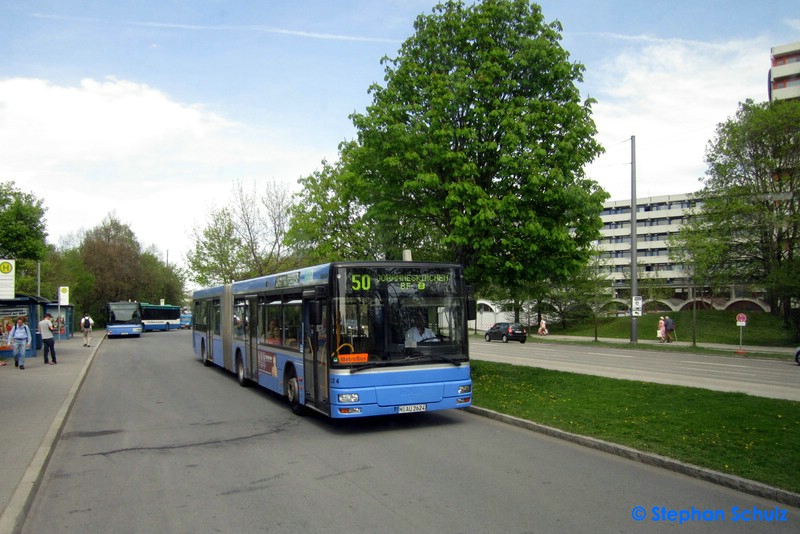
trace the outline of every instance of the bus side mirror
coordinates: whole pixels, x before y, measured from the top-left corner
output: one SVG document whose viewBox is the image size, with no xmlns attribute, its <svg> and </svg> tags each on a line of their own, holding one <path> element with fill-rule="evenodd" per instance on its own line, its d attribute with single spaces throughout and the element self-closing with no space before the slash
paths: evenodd
<svg viewBox="0 0 800 534">
<path fill-rule="evenodd" d="M 467 299 L 467 320 L 477 320 L 477 304 L 475 299 Z"/>
<path fill-rule="evenodd" d="M 308 304 L 309 319 L 309 323 L 316 326 L 321 324 L 321 306 L 319 301 L 310 301 Z"/>
</svg>

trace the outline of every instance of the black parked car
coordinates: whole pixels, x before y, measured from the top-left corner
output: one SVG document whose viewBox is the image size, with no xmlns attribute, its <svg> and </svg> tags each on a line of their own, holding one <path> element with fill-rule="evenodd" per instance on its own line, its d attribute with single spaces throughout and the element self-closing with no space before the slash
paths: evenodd
<svg viewBox="0 0 800 534">
<path fill-rule="evenodd" d="M 800 365 L 800 348 L 797 348 L 795 352 L 795 359 L 798 365 Z"/>
<path fill-rule="evenodd" d="M 518 323 L 501 322 L 495 324 L 485 332 L 485 340 L 488 342 L 492 340 L 500 340 L 506 344 L 509 340 L 525 343 L 527 339 L 527 330 L 522 324 Z"/>
</svg>

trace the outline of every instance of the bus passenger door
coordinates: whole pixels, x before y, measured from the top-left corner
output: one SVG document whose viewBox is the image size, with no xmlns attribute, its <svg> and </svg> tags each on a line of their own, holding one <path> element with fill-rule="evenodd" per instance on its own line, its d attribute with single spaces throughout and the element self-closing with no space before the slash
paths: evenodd
<svg viewBox="0 0 800 534">
<path fill-rule="evenodd" d="M 245 365 L 246 369 L 247 377 L 257 382 L 258 378 L 257 344 L 258 342 L 258 317 L 257 298 L 249 299 L 248 322 L 246 326 L 247 330 L 248 341 L 246 351 L 246 358 L 247 360 Z"/>
<path fill-rule="evenodd" d="M 211 306 L 209 314 L 208 327 L 208 333 L 207 337 L 208 343 L 207 351 L 209 360 L 213 361 L 215 354 L 214 346 L 217 339 L 221 339 L 220 331 L 221 309 L 220 300 L 216 299 L 211 302 Z"/>
<path fill-rule="evenodd" d="M 327 333 L 326 329 L 327 321 L 327 298 L 313 301 L 308 301 L 305 307 L 304 326 L 305 337 L 304 348 L 304 362 L 305 396 L 306 404 L 314 405 L 327 413 L 329 400 L 327 394 Z M 312 317 L 315 313 L 319 317 Z"/>
</svg>

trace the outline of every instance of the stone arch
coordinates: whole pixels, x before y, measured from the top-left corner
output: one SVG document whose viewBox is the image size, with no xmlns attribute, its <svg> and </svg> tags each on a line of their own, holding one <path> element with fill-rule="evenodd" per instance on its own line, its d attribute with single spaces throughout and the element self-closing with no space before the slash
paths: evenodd
<svg viewBox="0 0 800 534">
<path fill-rule="evenodd" d="M 650 299 L 652 300 L 647 300 L 643 303 L 644 313 L 657 313 L 664 312 L 675 311 L 673 307 L 669 302 L 657 299 Z"/>
<path fill-rule="evenodd" d="M 703 298 L 694 299 L 685 301 L 680 307 L 678 311 L 684 311 L 691 310 L 695 308 L 699 310 L 711 310 L 716 308 L 712 302 L 708 299 Z"/>
<path fill-rule="evenodd" d="M 755 311 L 770 312 L 770 306 L 766 303 L 759 300 L 748 298 L 737 298 L 727 303 L 725 310 L 735 311 L 740 312 Z"/>
</svg>

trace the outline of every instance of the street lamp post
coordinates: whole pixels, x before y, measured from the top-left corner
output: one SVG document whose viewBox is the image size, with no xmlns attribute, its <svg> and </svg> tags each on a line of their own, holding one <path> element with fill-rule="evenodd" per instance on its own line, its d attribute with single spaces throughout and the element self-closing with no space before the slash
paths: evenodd
<svg viewBox="0 0 800 534">
<path fill-rule="evenodd" d="M 637 251 L 637 210 L 636 187 L 636 167 L 635 136 L 631 136 L 631 237 L 631 320 L 630 343 L 638 343 L 638 328 L 636 311 L 633 306 L 634 298 L 638 294 Z"/>
</svg>

